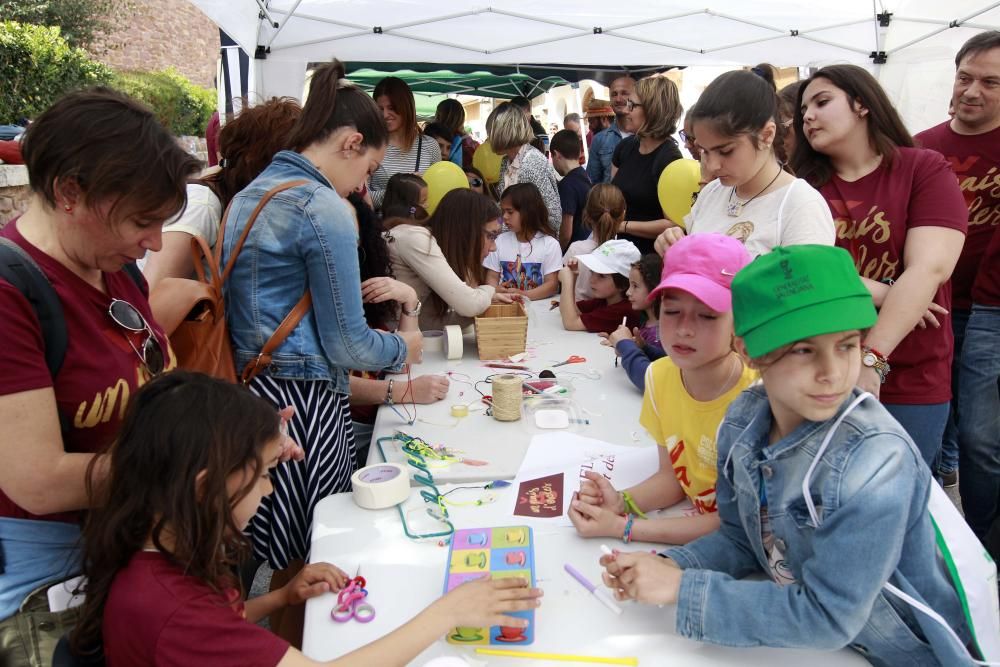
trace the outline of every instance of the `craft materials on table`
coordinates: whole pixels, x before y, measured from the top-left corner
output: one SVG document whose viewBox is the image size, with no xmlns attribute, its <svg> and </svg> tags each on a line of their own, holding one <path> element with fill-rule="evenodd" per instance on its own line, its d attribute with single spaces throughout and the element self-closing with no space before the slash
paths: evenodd
<svg viewBox="0 0 1000 667">
<path fill-rule="evenodd" d="M 475 653 L 482 655 L 540 660 L 602 664 L 625 665 L 637 666 L 639 662 L 637 657 L 609 657 L 550 653 L 531 652 L 511 650 L 477 648 Z"/>
<path fill-rule="evenodd" d="M 394 441 L 402 441 L 402 449 L 408 464 L 415 469 L 413 480 L 424 487 L 418 494 L 425 504 L 415 510 L 422 512 L 422 517 L 429 517 L 432 522 L 431 527 L 419 528 L 413 527 L 408 517 L 414 508 L 404 509 L 404 502 L 396 505 L 405 535 L 411 539 L 447 538 L 455 531 L 454 527 L 450 520 L 447 508 L 437 487 L 424 455 L 436 451 L 422 440 L 397 432 L 393 436 L 376 439 L 376 445 L 383 460 L 388 461 L 385 453 L 384 444 Z"/>
<path fill-rule="evenodd" d="M 571 355 L 570 357 L 563 361 L 553 364 L 552 363 L 552 367 L 556 367 L 565 365 L 569 364 L 584 363 L 587 361 L 586 358 L 576 355 Z"/>
<path fill-rule="evenodd" d="M 444 330 L 443 350 L 445 358 L 449 360 L 458 360 L 463 357 L 464 351 L 463 333 L 461 328 L 456 325 L 447 325 Z"/>
<path fill-rule="evenodd" d="M 495 578 L 518 577 L 527 580 L 531 586 L 535 586 L 535 564 L 533 548 L 533 534 L 530 527 L 521 525 L 489 528 L 463 529 L 455 531 L 450 548 L 444 588 L 445 593 L 466 582 L 481 578 L 485 573 Z M 534 609 L 509 612 L 511 616 L 527 619 L 528 627 L 492 626 L 488 628 L 458 627 L 447 635 L 447 642 L 455 644 L 531 644 L 534 640 Z"/>
<path fill-rule="evenodd" d="M 548 518 L 559 516 L 563 514 L 564 475 L 561 473 L 536 479 L 521 482 L 519 488 L 514 511 L 514 515 L 527 517 Z"/>
<path fill-rule="evenodd" d="M 515 421 L 521 418 L 521 404 L 523 397 L 522 383 L 524 378 L 510 374 L 505 374 L 492 377 L 492 407 L 493 417 L 498 421 Z"/>
<path fill-rule="evenodd" d="M 376 614 L 374 607 L 367 602 L 368 592 L 365 587 L 367 583 L 364 577 L 360 577 L 360 565 L 355 575 L 338 594 L 337 604 L 331 612 L 331 616 L 334 621 L 340 623 L 345 623 L 353 619 L 361 623 L 368 623 L 374 619 Z"/>
<path fill-rule="evenodd" d="M 613 612 L 619 615 L 623 613 L 622 608 L 613 600 L 608 592 L 603 587 L 599 587 L 590 581 L 580 572 L 567 562 L 564 566 L 565 571 L 585 588 L 605 606 Z"/>
<path fill-rule="evenodd" d="M 353 497 L 358 506 L 367 509 L 384 509 L 403 502 L 410 496 L 410 481 L 405 467 L 397 463 L 383 463 L 364 467 L 358 470 L 351 477 Z"/>
<path fill-rule="evenodd" d="M 428 330 L 422 332 L 423 336 L 423 351 L 425 354 L 431 352 L 440 352 L 444 350 L 445 342 L 445 332 L 442 330 Z"/>
</svg>

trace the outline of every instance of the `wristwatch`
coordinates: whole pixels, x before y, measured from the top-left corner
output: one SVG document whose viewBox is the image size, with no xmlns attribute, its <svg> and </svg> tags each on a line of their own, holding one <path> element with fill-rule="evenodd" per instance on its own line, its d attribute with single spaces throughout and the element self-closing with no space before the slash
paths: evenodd
<svg viewBox="0 0 1000 667">
<path fill-rule="evenodd" d="M 862 346 L 862 362 L 863 366 L 873 368 L 878 374 L 882 383 L 885 383 L 888 375 L 891 369 L 886 357 L 873 348 L 866 346 Z"/>
<path fill-rule="evenodd" d="M 418 299 L 415 308 L 411 311 L 406 310 L 405 305 L 402 305 L 401 308 L 402 315 L 409 317 L 417 317 L 420 315 L 422 308 L 422 302 Z"/>
</svg>

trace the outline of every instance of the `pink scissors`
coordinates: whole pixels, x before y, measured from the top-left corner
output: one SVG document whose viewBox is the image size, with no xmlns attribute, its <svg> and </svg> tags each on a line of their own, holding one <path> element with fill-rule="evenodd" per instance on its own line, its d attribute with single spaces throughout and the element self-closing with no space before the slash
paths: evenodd
<svg viewBox="0 0 1000 667">
<path fill-rule="evenodd" d="M 355 576 L 348 582 L 347 586 L 338 593 L 337 604 L 331 612 L 331 616 L 334 621 L 340 623 L 345 623 L 353 618 L 360 623 L 367 623 L 373 620 L 376 614 L 374 607 L 364 601 L 368 595 L 368 591 L 364 588 L 366 581 L 360 574 L 360 565 Z"/>
<path fill-rule="evenodd" d="M 553 364 L 552 363 L 552 367 L 556 367 L 569 364 L 580 363 L 584 363 L 587 361 L 586 358 L 576 355 L 571 355 L 567 360 Z"/>
</svg>

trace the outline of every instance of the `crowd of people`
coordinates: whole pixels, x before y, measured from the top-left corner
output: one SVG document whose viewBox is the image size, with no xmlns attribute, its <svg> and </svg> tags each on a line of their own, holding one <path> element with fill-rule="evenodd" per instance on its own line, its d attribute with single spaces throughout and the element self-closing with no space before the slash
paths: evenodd
<svg viewBox="0 0 1000 667">
<path fill-rule="evenodd" d="M 27 211 L 0 231 L 5 268 L 0 273 L 0 416 L 5 464 L 0 470 L 0 663 L 46 665 L 61 637 L 76 655 L 113 665 L 174 664 L 309 665 L 299 650 L 304 600 L 343 587 L 350 577 L 333 564 L 308 563 L 314 506 L 327 495 L 350 490 L 350 476 L 366 458 L 375 407 L 442 401 L 449 379 L 397 373 L 422 359 L 423 331 L 469 322 L 493 304 L 549 299 L 566 329 L 599 334 L 643 398 L 637 419 L 658 444 L 659 468 L 627 490 L 589 473 L 572 502 L 569 516 L 580 535 L 676 545 L 659 553 L 616 551 L 603 557 L 604 582 L 619 599 L 676 606 L 677 634 L 722 645 L 855 649 L 875 665 L 958 665 L 986 655 L 940 550 L 927 505 L 932 485 L 958 486 L 966 523 L 994 558 L 1000 556 L 1000 145 L 1000 33 L 987 31 L 970 39 L 957 54 L 954 90 L 940 102 L 949 119 L 913 137 L 877 80 L 863 67 L 832 64 L 778 91 L 769 65 L 721 74 L 686 111 L 670 77 L 619 78 L 586 111 L 549 137 L 524 97 L 498 105 L 487 121 L 488 142 L 480 146 L 466 132 L 463 105 L 449 98 L 422 128 L 407 83 L 387 77 L 369 95 L 346 82 L 339 61 L 318 68 L 305 104 L 278 98 L 242 111 L 218 133 L 218 166 L 203 172 L 144 106 L 101 87 L 67 94 L 33 122 L 20 145 L 33 192 Z M 524 625 L 508 613 L 538 606 L 543 593 L 522 579 L 498 579 L 458 586 L 394 632 L 330 664 L 405 664 L 452 626 Z M 245 386 L 185 370 L 149 298 L 173 280 L 205 277 L 193 244 L 215 265 L 234 365 Z M 661 173 L 685 154 L 700 162 L 702 186 L 684 218 L 666 213 L 658 192 Z M 274 569 L 269 592 L 245 601 L 239 571 L 248 558 Z M 82 573 L 82 607 L 50 610 L 48 588 Z M 461 176 L 461 185 L 427 203 L 439 162 Z M 695 508 L 684 517 L 646 518 L 685 499 Z M 496 174 L 475 167 L 482 149 L 498 159 Z"/>
</svg>

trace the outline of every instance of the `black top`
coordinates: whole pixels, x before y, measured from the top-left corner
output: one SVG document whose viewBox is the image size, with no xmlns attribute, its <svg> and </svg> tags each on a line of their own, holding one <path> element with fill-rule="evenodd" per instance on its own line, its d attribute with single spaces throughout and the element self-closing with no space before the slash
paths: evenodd
<svg viewBox="0 0 1000 667">
<path fill-rule="evenodd" d="M 659 220 L 665 217 L 657 197 L 657 185 L 662 170 L 671 162 L 682 157 L 680 150 L 673 138 L 669 138 L 650 154 L 642 154 L 639 150 L 639 139 L 633 135 L 622 140 L 616 148 L 612 158 L 612 163 L 618 170 L 612 181 L 623 193 L 627 205 L 626 220 L 644 221 Z M 621 234 L 617 237 L 633 242 L 643 255 L 653 251 L 654 240 L 637 237 L 630 234 Z"/>
<path fill-rule="evenodd" d="M 588 239 L 592 231 L 583 227 L 582 216 L 588 195 L 592 185 L 591 180 L 583 167 L 577 167 L 571 171 L 558 183 L 558 187 L 563 214 L 573 215 L 573 228 L 570 242 Z"/>
</svg>

